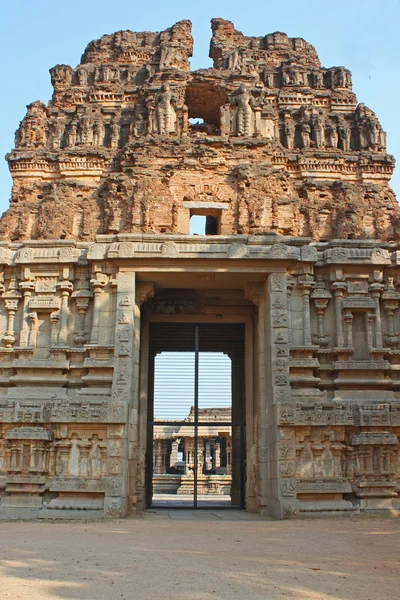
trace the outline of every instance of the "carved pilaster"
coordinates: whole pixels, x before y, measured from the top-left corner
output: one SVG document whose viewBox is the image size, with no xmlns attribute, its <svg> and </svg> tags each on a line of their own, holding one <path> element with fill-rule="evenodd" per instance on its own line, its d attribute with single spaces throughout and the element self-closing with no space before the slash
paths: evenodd
<svg viewBox="0 0 400 600">
<path fill-rule="evenodd" d="M 389 277 L 387 283 L 386 288 L 382 295 L 383 306 L 387 321 L 387 330 L 384 334 L 384 341 L 387 346 L 392 347 L 396 347 L 400 341 L 400 333 L 395 331 L 394 315 L 399 306 L 400 294 L 394 289 L 393 277 Z"/>
<path fill-rule="evenodd" d="M 337 347 L 344 347 L 345 344 L 344 339 L 343 325 L 342 310 L 342 301 L 344 293 L 347 289 L 347 284 L 343 281 L 337 281 L 332 284 L 331 288 L 334 294 L 335 302 L 335 312 L 337 343 Z"/>
<path fill-rule="evenodd" d="M 50 335 L 50 341 L 51 347 L 55 347 L 58 343 L 59 326 L 58 328 L 60 317 L 60 313 L 58 312 L 54 312 L 50 314 L 50 322 L 51 326 Z"/>
<path fill-rule="evenodd" d="M 289 344 L 293 342 L 292 325 L 291 302 L 291 296 L 293 289 L 295 285 L 295 278 L 291 275 L 287 275 L 287 293 L 288 315 L 288 338 Z"/>
<path fill-rule="evenodd" d="M 353 315 L 351 311 L 347 309 L 344 313 L 344 318 L 346 334 L 346 339 L 347 347 L 349 348 L 353 348 Z"/>
<path fill-rule="evenodd" d="M 29 312 L 30 314 L 29 303 L 30 299 L 35 288 L 35 285 L 33 281 L 28 280 L 19 283 L 19 287 L 22 291 L 23 295 L 23 309 L 22 324 L 20 336 L 20 346 L 23 347 L 28 346 L 29 341 L 30 329 L 30 325 Z"/>
<path fill-rule="evenodd" d="M 94 278 L 91 279 L 91 283 L 93 288 L 94 299 L 93 312 L 93 316 L 92 329 L 90 343 L 93 344 L 98 344 L 99 326 L 99 315 L 102 292 L 108 280 L 106 275 L 100 272 L 97 272 Z"/>
<path fill-rule="evenodd" d="M 5 299 L 5 306 L 8 312 L 7 329 L 3 339 L 5 347 L 10 348 L 13 346 L 16 340 L 14 331 L 15 321 L 15 317 L 18 307 L 18 299 Z"/>
<path fill-rule="evenodd" d="M 311 291 L 315 285 L 312 275 L 307 274 L 300 277 L 298 284 L 302 292 L 303 300 L 303 324 L 304 346 L 311 346 L 311 329 L 310 306 L 310 297 Z"/>
<path fill-rule="evenodd" d="M 316 287 L 311 294 L 311 299 L 313 300 L 317 317 L 317 334 L 313 337 L 313 341 L 322 347 L 326 347 L 329 343 L 329 339 L 327 335 L 325 335 L 324 322 L 324 315 L 328 305 L 329 301 L 332 297 L 331 293 L 324 288 L 322 281 L 317 280 Z"/>
<path fill-rule="evenodd" d="M 70 281 L 64 280 L 58 283 L 56 287 L 60 290 L 61 294 L 60 322 L 60 326 L 58 342 L 59 345 L 64 347 L 67 346 L 68 338 L 68 319 L 69 311 L 68 302 L 69 296 L 73 289 L 73 285 Z"/>
<path fill-rule="evenodd" d="M 370 285 L 371 295 L 375 303 L 375 345 L 377 349 L 382 348 L 382 330 L 381 325 L 380 302 L 380 298 L 384 285 L 377 282 Z"/>
</svg>

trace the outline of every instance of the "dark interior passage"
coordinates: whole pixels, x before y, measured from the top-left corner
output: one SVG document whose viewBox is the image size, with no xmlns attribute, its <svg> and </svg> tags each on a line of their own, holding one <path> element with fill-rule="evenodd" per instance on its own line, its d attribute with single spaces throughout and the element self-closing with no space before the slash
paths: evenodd
<svg viewBox="0 0 400 600">
<path fill-rule="evenodd" d="M 150 327 L 148 443 L 147 450 L 147 506 L 191 508 L 210 507 L 244 507 L 244 435 L 245 431 L 244 412 L 244 324 L 201 325 L 177 323 L 152 323 Z"/>
</svg>

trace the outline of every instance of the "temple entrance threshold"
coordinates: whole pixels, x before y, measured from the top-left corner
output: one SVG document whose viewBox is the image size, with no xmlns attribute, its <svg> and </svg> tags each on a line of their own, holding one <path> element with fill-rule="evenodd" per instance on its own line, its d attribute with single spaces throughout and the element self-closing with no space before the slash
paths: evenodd
<svg viewBox="0 0 400 600">
<path fill-rule="evenodd" d="M 149 355 L 148 426 L 146 465 L 146 505 L 152 508 L 245 508 L 245 431 L 244 352 L 245 324 L 150 323 Z"/>
</svg>

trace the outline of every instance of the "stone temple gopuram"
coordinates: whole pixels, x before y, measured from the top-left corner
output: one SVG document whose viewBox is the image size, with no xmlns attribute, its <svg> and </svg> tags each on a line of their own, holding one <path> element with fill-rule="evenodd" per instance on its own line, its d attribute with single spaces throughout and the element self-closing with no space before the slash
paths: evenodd
<svg viewBox="0 0 400 600">
<path fill-rule="evenodd" d="M 77 68 L 59 64 L 50 70 L 54 93 L 50 103 L 32 102 L 16 133 L 15 148 L 6 156 L 13 179 L 12 202 L 0 222 L 0 518 L 67 518 L 138 515 L 151 505 L 158 488 L 168 496 L 218 499 L 223 494 L 232 505 L 281 519 L 314 513 L 400 509 L 400 210 L 389 184 L 395 160 L 386 153 L 386 137 L 374 112 L 355 98 L 349 71 L 343 67 L 322 68 L 313 45 L 276 31 L 263 37 L 245 37 L 228 21 L 213 18 L 210 52 L 214 67 L 190 72 L 193 39 L 189 20 L 158 33 L 121 31 L 89 43 Z M 219 352 L 231 359 L 231 407 L 218 410 L 218 394 L 199 410 L 198 398 L 199 372 L 195 368 L 194 395 L 184 413 L 157 421 L 154 379 L 161 353 L 193 352 L 197 366 L 199 353 Z M 191 217 L 204 217 L 203 235 L 190 234 Z M 218 368 L 211 375 L 218 391 Z"/>
</svg>

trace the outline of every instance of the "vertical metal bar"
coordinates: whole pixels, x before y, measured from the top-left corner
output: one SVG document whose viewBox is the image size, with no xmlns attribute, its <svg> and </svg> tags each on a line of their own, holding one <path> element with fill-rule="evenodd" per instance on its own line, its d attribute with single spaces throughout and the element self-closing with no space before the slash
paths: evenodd
<svg viewBox="0 0 400 600">
<path fill-rule="evenodd" d="M 147 428 L 147 448 L 145 461 L 146 467 L 146 508 L 150 507 L 152 503 L 153 489 L 153 431 L 154 427 L 152 422 L 148 421 Z"/>
<path fill-rule="evenodd" d="M 199 409 L 198 405 L 199 395 L 199 326 L 197 323 L 195 326 L 195 361 L 194 384 L 194 509 L 197 509 L 197 494 L 198 472 L 198 423 Z"/>
<path fill-rule="evenodd" d="M 245 508 L 246 478 L 245 480 L 246 475 L 245 460 L 246 459 L 245 452 L 245 443 L 246 445 L 245 436 L 245 427 L 242 422 L 240 425 L 240 508 L 243 509 Z"/>
</svg>

